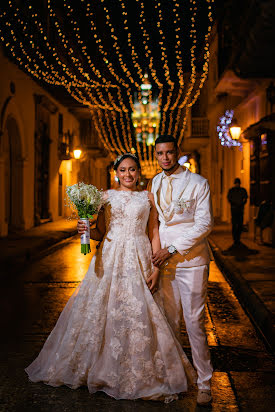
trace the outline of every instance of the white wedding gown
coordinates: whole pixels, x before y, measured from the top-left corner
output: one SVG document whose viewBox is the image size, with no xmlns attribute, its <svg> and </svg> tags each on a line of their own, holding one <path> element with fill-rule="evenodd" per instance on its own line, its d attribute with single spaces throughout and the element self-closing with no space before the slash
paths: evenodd
<svg viewBox="0 0 275 412">
<path fill-rule="evenodd" d="M 117 399 L 135 399 L 139 398 L 172 400 L 173 395 L 187 390 L 187 373 L 193 381 L 193 369 L 181 347 L 172 332 L 157 301 L 161 301 L 161 293 L 156 293 L 154 299 L 146 284 L 146 279 L 151 273 L 151 246 L 146 231 L 150 208 L 147 192 L 130 192 L 111 190 L 107 192 L 108 199 L 105 205 L 106 225 L 106 233 L 100 247 L 93 258 L 85 277 L 69 300 L 38 356 L 26 370 L 30 380 L 34 382 L 42 381 L 53 386 L 66 385 L 74 389 L 85 384 L 91 393 L 102 391 Z"/>
</svg>

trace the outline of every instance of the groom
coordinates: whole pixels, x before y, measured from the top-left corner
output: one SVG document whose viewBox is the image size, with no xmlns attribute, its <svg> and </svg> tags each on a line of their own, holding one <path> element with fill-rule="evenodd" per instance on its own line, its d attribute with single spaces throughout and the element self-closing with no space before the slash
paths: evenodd
<svg viewBox="0 0 275 412">
<path fill-rule="evenodd" d="M 201 405 L 205 405 L 211 402 L 210 380 L 213 373 L 204 325 L 205 305 L 209 270 L 210 252 L 206 237 L 211 231 L 213 222 L 209 186 L 207 180 L 200 175 L 192 173 L 187 169 L 178 164 L 179 152 L 176 141 L 171 135 L 162 135 L 155 140 L 155 154 L 159 164 L 163 171 L 153 178 L 151 191 L 154 195 L 156 206 L 158 210 L 160 223 L 159 230 L 162 249 L 153 255 L 153 261 L 154 265 L 161 267 L 161 278 L 164 301 L 164 307 L 167 319 L 175 333 L 179 337 L 180 324 L 183 313 L 192 353 L 193 363 L 197 371 L 198 396 L 196 401 Z"/>
</svg>

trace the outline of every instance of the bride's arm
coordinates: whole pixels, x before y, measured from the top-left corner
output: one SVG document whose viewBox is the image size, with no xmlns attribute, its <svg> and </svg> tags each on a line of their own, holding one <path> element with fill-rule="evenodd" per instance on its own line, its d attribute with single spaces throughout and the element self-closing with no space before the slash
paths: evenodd
<svg viewBox="0 0 275 412">
<path fill-rule="evenodd" d="M 105 225 L 105 214 L 104 207 L 102 207 L 98 213 L 97 221 L 96 222 L 96 226 L 94 229 L 90 229 L 90 235 L 91 239 L 98 241 L 101 241 L 103 238 L 106 230 Z M 87 229 L 88 229 L 85 225 L 85 223 L 81 220 L 79 220 L 77 224 L 77 228 L 78 232 L 80 235 L 84 234 Z M 92 222 L 90 222 L 91 226 Z"/>
<path fill-rule="evenodd" d="M 148 223 L 148 233 L 150 241 L 152 246 L 152 250 L 153 254 L 157 252 L 161 247 L 159 233 L 159 228 L 158 213 L 155 205 L 154 198 L 152 193 L 148 192 L 148 196 L 151 204 L 151 208 Z"/>
<path fill-rule="evenodd" d="M 152 248 L 152 250 L 153 254 L 162 248 L 161 247 L 159 233 L 159 229 L 158 214 L 152 193 L 148 193 L 148 196 L 151 204 L 151 208 L 148 223 L 148 233 Z M 147 284 L 151 292 L 154 293 L 158 288 L 159 268 L 155 266 L 154 265 L 154 270 L 150 277 L 147 280 Z"/>
<path fill-rule="evenodd" d="M 106 230 L 105 223 L 105 214 L 104 207 L 102 207 L 99 212 L 98 215 L 96 223 L 96 228 L 92 229 L 90 229 L 90 235 L 91 239 L 98 241 L 101 241 L 103 238 Z"/>
</svg>

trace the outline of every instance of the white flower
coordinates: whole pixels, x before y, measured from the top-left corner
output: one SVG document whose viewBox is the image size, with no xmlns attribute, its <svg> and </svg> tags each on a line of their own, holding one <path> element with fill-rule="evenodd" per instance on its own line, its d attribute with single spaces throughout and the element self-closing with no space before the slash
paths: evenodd
<svg viewBox="0 0 275 412">
<path fill-rule="evenodd" d="M 110 345 L 112 352 L 112 356 L 117 360 L 119 355 L 122 353 L 122 347 L 119 340 L 115 337 L 111 339 L 111 341 Z"/>
<path fill-rule="evenodd" d="M 119 378 L 117 374 L 115 372 L 111 372 L 107 375 L 108 379 L 108 384 L 109 384 L 111 388 L 115 388 L 116 384 L 117 386 L 118 378 Z"/>
<path fill-rule="evenodd" d="M 139 331 L 136 330 L 131 332 L 130 339 L 131 349 L 132 353 L 143 352 L 148 344 L 149 344 L 150 338 L 146 337 L 144 334 Z"/>
<path fill-rule="evenodd" d="M 85 215 L 86 218 L 88 214 L 92 215 L 98 212 L 99 209 L 102 204 L 103 199 L 102 192 L 98 190 L 95 186 L 85 184 L 82 182 L 76 184 L 66 187 L 66 192 L 70 202 L 77 209 L 79 213 L 80 217 L 84 217 L 80 215 Z"/>
<path fill-rule="evenodd" d="M 111 317 L 115 320 L 119 320 L 117 321 L 123 320 L 124 316 L 123 310 L 121 308 L 121 307 L 117 309 L 115 308 L 113 308 L 110 313 Z"/>
</svg>

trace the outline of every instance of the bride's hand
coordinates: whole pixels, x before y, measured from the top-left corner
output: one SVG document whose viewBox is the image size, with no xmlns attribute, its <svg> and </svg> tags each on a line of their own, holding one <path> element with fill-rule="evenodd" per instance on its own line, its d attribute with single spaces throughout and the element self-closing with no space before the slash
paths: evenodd
<svg viewBox="0 0 275 412">
<path fill-rule="evenodd" d="M 78 232 L 80 235 L 84 234 L 87 229 L 88 229 L 84 222 L 80 220 L 78 220 L 77 227 Z"/>
<path fill-rule="evenodd" d="M 159 273 L 159 269 L 155 268 L 153 272 L 147 280 L 146 282 L 148 287 L 152 294 L 154 294 L 158 289 Z"/>
</svg>

